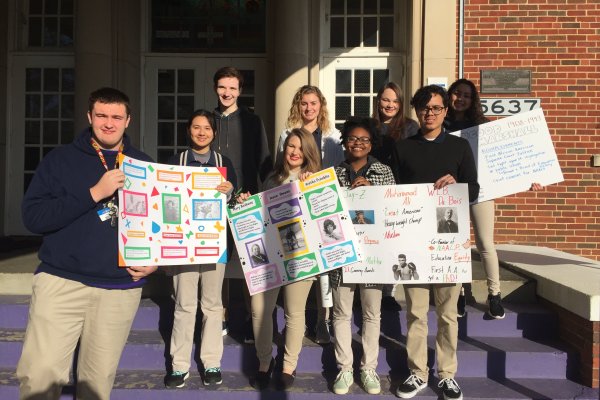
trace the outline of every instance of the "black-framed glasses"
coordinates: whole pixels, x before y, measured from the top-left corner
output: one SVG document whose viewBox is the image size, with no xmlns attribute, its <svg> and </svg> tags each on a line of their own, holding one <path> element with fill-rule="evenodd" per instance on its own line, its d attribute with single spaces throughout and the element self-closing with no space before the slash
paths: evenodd
<svg viewBox="0 0 600 400">
<path fill-rule="evenodd" d="M 359 142 L 365 144 L 369 144 L 371 143 L 371 139 L 368 137 L 358 137 L 350 136 L 345 140 L 349 143 Z"/>
<path fill-rule="evenodd" d="M 417 111 L 419 114 L 426 115 L 430 112 L 434 115 L 440 115 L 445 108 L 446 107 L 438 106 L 434 106 L 430 107 L 426 107 L 418 109 Z"/>
</svg>

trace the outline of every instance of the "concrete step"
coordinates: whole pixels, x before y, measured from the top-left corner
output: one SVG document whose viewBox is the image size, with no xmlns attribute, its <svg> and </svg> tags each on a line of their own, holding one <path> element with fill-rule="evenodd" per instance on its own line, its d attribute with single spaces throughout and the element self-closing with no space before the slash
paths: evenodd
<svg viewBox="0 0 600 400">
<path fill-rule="evenodd" d="M 299 374 L 292 389 L 286 392 L 276 390 L 273 386 L 262 392 L 254 390 L 249 384 L 249 376 L 242 373 L 224 372 L 223 377 L 223 384 L 215 387 L 204 387 L 198 373 L 193 372 L 182 389 L 168 389 L 163 386 L 164 373 L 140 370 L 134 371 L 118 372 L 111 396 L 111 400 L 196 400 L 200 398 L 204 400 L 292 400 L 296 399 L 329 400 L 336 396 L 330 391 L 335 376 L 324 376 L 320 374 Z M 457 378 L 465 399 L 476 400 L 487 400 L 562 399 L 597 400 L 599 394 L 597 389 L 590 389 L 569 381 L 557 379 L 516 379 Z M 11 370 L 0 370 L 0 399 L 16 399 L 18 395 L 18 381 Z M 376 398 L 396 399 L 394 394 L 402 378 L 380 374 L 381 379 L 382 393 Z M 418 399 L 441 399 L 441 393 L 437 386 L 437 380 L 432 378 L 427 388 L 419 393 Z M 355 376 L 355 383 L 344 399 L 363 399 L 372 398 L 356 383 L 360 380 Z M 73 399 L 73 386 L 66 386 L 60 400 Z"/>
</svg>

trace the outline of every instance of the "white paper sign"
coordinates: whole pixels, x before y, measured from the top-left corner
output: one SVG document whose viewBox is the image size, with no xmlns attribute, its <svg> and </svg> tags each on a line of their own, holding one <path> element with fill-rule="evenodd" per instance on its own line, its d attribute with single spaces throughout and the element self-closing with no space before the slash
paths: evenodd
<svg viewBox="0 0 600 400">
<path fill-rule="evenodd" d="M 376 186 L 359 187 L 351 190 L 345 189 L 344 195 L 350 209 L 349 213 L 363 249 L 363 262 L 343 268 L 343 282 L 350 283 L 449 283 L 471 281 L 471 265 L 468 184 L 453 184 L 439 190 L 433 190 L 433 184 L 418 184 L 416 185 Z"/>
<path fill-rule="evenodd" d="M 126 174 L 125 187 L 119 190 L 119 266 L 210 264 L 227 262 L 226 237 L 226 196 L 214 189 L 222 182 L 226 180 L 226 168 L 191 167 L 160 164 L 141 161 L 125 156 L 120 163 L 120 169 Z"/>
<path fill-rule="evenodd" d="M 452 133 L 468 140 L 474 153 L 478 171 L 478 181 L 480 185 L 480 193 L 476 202 L 481 202 L 529 190 L 532 183 L 536 182 L 547 185 L 564 181 L 560 166 L 556 155 L 542 109 L 531 111 Z"/>
<path fill-rule="evenodd" d="M 228 210 L 229 221 L 250 295 L 258 293 L 354 263 L 361 259 L 361 251 L 357 247 L 358 239 L 348 215 L 344 200 L 340 195 L 340 189 L 333 167 L 310 176 L 305 182 L 296 181 L 252 196 L 244 203 Z"/>
</svg>

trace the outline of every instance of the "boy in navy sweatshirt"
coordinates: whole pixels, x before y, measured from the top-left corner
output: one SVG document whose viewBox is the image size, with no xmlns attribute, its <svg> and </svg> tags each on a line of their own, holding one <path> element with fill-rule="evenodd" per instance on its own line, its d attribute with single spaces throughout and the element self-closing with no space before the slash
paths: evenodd
<svg viewBox="0 0 600 400">
<path fill-rule="evenodd" d="M 148 156 L 132 146 L 125 132 L 130 120 L 130 109 L 128 96 L 114 88 L 102 88 L 90 94 L 88 113 L 89 127 L 79 134 L 72 143 L 53 150 L 41 162 L 25 195 L 22 206 L 23 223 L 32 232 L 43 235 L 43 243 L 39 252 L 40 264 L 34 276 L 28 324 L 22 354 L 17 369 L 21 399 L 39 398 L 58 399 L 63 385 L 67 384 L 76 346 L 79 341 L 77 367 L 77 398 L 109 399 L 118 363 L 139 304 L 145 277 L 156 270 L 156 266 L 119 268 L 118 263 L 118 231 L 116 226 L 118 215 L 117 190 L 124 186 L 125 176 L 118 168 L 118 157 L 121 153 L 140 160 L 152 161 Z"/>
</svg>

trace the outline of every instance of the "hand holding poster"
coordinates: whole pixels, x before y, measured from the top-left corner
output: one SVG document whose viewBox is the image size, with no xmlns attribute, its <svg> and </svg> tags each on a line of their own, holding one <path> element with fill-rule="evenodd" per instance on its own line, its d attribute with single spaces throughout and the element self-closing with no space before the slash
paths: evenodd
<svg viewBox="0 0 600 400">
<path fill-rule="evenodd" d="M 144 162 L 124 156 L 119 166 L 126 175 L 124 187 L 119 190 L 119 266 L 126 266 L 204 264 L 209 263 L 225 263 L 227 259 L 226 240 L 226 196 L 214 189 L 226 179 L 226 168 L 204 168 L 168 165 Z"/>
<path fill-rule="evenodd" d="M 251 196 L 246 202 L 228 210 L 229 221 L 250 295 L 303 279 L 356 262 L 361 258 L 359 249 L 356 248 L 357 238 L 340 194 L 340 189 L 333 167 L 312 175 L 304 181 L 297 181 Z"/>
<path fill-rule="evenodd" d="M 434 283 L 471 282 L 471 265 L 468 184 L 453 184 L 438 190 L 433 189 L 433 184 L 417 184 L 415 185 L 377 186 L 358 187 L 354 189 L 344 189 L 343 195 L 348 204 L 350 214 L 363 251 L 363 262 L 343 267 L 343 282 L 348 283 Z"/>
<path fill-rule="evenodd" d="M 531 111 L 452 133 L 468 140 L 473 151 L 478 170 L 478 181 L 480 185 L 480 191 L 477 202 L 482 202 L 528 190 L 532 183 L 536 182 L 547 185 L 563 181 L 563 177 L 544 116 L 542 108 Z"/>
</svg>

